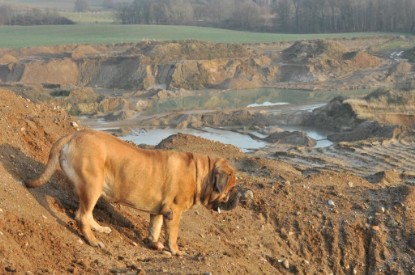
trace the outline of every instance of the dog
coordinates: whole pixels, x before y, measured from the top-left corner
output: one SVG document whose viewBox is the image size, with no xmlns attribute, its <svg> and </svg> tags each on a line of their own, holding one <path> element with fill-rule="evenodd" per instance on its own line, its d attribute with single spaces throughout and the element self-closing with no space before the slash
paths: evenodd
<svg viewBox="0 0 415 275">
<path fill-rule="evenodd" d="M 49 155 L 49 159 L 44 171 L 37 179 L 25 181 L 27 187 L 37 187 L 46 183 L 60 165 L 63 172 L 72 183 L 79 198 L 79 206 L 75 214 L 75 218 L 79 223 L 83 236 L 90 245 L 103 248 L 104 244 L 97 240 L 92 230 L 99 232 L 110 233 L 112 229 L 100 225 L 94 220 L 93 213 L 94 207 L 101 195 L 113 202 L 117 202 L 150 213 L 150 220 L 147 241 L 151 248 L 159 250 L 168 249 L 174 256 L 183 254 L 178 248 L 177 241 L 181 216 L 184 211 L 196 205 L 201 204 L 207 208 L 218 212 L 235 208 L 239 199 L 234 168 L 223 159 L 199 154 L 169 151 L 141 149 L 121 140 L 110 134 L 92 130 L 82 130 L 60 138 L 52 147 Z M 164 223 L 167 249 L 159 240 L 163 223 Z"/>
</svg>

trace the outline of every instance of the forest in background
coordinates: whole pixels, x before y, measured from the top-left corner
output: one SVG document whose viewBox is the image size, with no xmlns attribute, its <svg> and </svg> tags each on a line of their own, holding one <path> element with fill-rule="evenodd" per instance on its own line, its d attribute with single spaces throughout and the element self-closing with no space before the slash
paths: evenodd
<svg viewBox="0 0 415 275">
<path fill-rule="evenodd" d="M 97 0 L 75 0 L 73 4 L 73 11 L 80 14 L 84 12 L 109 11 L 113 13 L 114 23 L 129 24 L 182 25 L 204 26 L 240 30 L 282 33 L 330 33 L 353 32 L 392 32 L 415 33 L 415 0 L 265 0 L 134 0 L 130 1 L 120 0 L 102 0 L 101 5 L 98 9 Z M 54 9 L 43 9 L 38 2 L 39 8 L 34 4 L 29 8 L 22 9 L 8 4 L 0 4 L 0 25 L 29 25 L 52 24 L 66 24 L 71 23 L 58 14 L 58 11 L 67 11 L 67 2 L 64 10 L 59 9 L 58 0 Z"/>
<path fill-rule="evenodd" d="M 135 0 L 131 3 L 122 3 L 115 8 L 115 19 L 124 24 L 183 24 L 209 26 L 245 30 L 298 33 L 366 32 L 371 31 L 404 32 L 415 32 L 415 0 L 315 0 L 311 1 L 305 0 L 172 0 L 168 1 L 160 0 Z"/>
</svg>

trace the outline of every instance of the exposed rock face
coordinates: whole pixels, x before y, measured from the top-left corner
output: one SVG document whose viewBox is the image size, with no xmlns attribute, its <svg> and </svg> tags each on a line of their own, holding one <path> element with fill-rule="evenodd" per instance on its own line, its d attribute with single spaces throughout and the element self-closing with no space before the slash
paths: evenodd
<svg viewBox="0 0 415 275">
<path fill-rule="evenodd" d="M 314 83 L 328 80 L 362 69 L 378 66 L 382 61 L 378 58 L 363 52 L 348 52 L 347 48 L 338 42 L 318 40 L 297 42 L 282 52 L 265 50 L 258 46 L 207 43 L 194 41 L 178 42 L 144 42 L 136 44 L 122 44 L 110 46 L 100 46 L 82 45 L 76 46 L 42 47 L 32 49 L 4 51 L 0 64 L 0 81 L 6 83 L 41 84 L 48 83 L 88 87 L 113 88 L 131 90 L 147 90 L 153 87 L 163 87 L 169 90 L 182 88 L 195 90 L 211 88 L 220 89 L 240 89 L 273 86 L 286 82 Z"/>
<path fill-rule="evenodd" d="M 379 66 L 382 62 L 379 58 L 360 51 L 349 51 L 345 46 L 338 42 L 322 40 L 314 41 L 302 41 L 294 43 L 292 46 L 284 50 L 282 54 L 284 64 L 280 68 L 281 72 L 279 80 L 284 81 L 308 82 L 323 81 L 346 74 L 357 69 L 373 68 Z"/>
</svg>

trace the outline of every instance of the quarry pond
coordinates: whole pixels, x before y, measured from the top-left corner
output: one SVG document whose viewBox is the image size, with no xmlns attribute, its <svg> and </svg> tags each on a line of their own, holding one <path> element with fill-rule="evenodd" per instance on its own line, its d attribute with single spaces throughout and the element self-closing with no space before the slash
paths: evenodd
<svg viewBox="0 0 415 275">
<path fill-rule="evenodd" d="M 185 134 L 189 134 L 225 144 L 229 144 L 238 147 L 243 152 L 248 152 L 257 150 L 265 147 L 270 144 L 261 140 L 256 140 L 246 133 L 239 132 L 229 129 L 222 129 L 205 127 L 200 129 L 176 129 L 172 128 L 166 129 L 133 129 L 130 134 L 128 134 L 122 137 L 123 140 L 131 141 L 136 144 L 155 145 L 159 144 L 162 140 L 172 135 L 180 133 Z M 282 128 L 287 131 L 302 131 L 306 132 L 308 136 L 318 141 L 315 147 L 326 147 L 332 144 L 327 138 L 324 132 L 314 129 L 305 127 L 292 126 Z M 262 138 L 264 135 L 258 132 L 250 131 L 250 133 Z"/>
<path fill-rule="evenodd" d="M 208 90 L 193 92 L 189 94 L 181 95 L 159 99 L 144 113 L 152 114 L 170 112 L 196 110 L 217 110 L 247 108 L 289 106 L 309 106 L 315 104 L 323 104 L 328 102 L 336 96 L 355 97 L 366 95 L 369 91 L 367 90 L 350 90 L 346 91 L 342 90 L 318 90 L 312 91 L 308 90 L 294 89 L 264 88 L 258 88 L 256 89 L 230 90 Z"/>
<path fill-rule="evenodd" d="M 248 127 L 248 121 L 245 128 L 243 117 L 238 127 L 221 125 L 224 122 L 218 122 L 219 125 L 200 125 L 200 127 L 179 127 L 179 122 L 172 126 L 173 122 L 168 122 L 169 126 L 154 126 L 156 120 L 167 120 L 163 117 L 177 115 L 169 121 L 182 121 L 190 116 L 219 112 L 223 110 L 247 110 L 247 112 L 256 112 L 269 113 L 291 117 L 300 112 L 309 112 L 324 105 L 336 96 L 364 96 L 367 92 L 362 90 L 344 91 L 316 91 L 263 88 L 265 89 L 225 91 L 211 91 L 183 96 L 178 96 L 160 100 L 150 108 L 131 119 L 123 121 L 115 121 L 95 120 L 91 125 L 91 119 L 85 123 L 96 129 L 109 131 L 123 127 L 127 127 L 131 130 L 121 135 L 122 140 L 132 141 L 137 144 L 150 145 L 156 145 L 169 136 L 180 133 L 189 134 L 238 147 L 244 152 L 250 152 L 272 145 L 262 139 L 266 137 L 265 131 L 258 131 L 255 122 Z M 272 129 L 280 131 L 300 131 L 316 141 L 315 147 L 326 147 L 332 144 L 327 138 L 328 132 L 291 122 L 276 122 L 272 127 L 257 127 L 270 133 Z M 151 120 L 152 127 L 147 126 Z M 260 120 L 258 124 L 263 125 Z"/>
</svg>

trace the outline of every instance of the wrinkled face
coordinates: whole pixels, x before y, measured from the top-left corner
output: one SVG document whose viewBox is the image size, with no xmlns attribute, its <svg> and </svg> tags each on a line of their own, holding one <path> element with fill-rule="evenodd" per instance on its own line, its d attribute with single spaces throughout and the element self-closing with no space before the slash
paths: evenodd
<svg viewBox="0 0 415 275">
<path fill-rule="evenodd" d="M 236 207 L 239 200 L 239 193 L 236 187 L 236 178 L 234 169 L 225 161 L 221 159 L 216 162 L 213 172 L 211 180 L 212 180 L 212 191 L 209 198 L 209 202 L 206 208 L 212 209 L 215 211 L 219 212 L 222 210 L 231 210 Z"/>
</svg>

